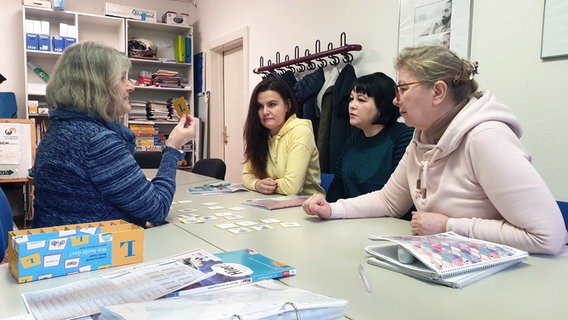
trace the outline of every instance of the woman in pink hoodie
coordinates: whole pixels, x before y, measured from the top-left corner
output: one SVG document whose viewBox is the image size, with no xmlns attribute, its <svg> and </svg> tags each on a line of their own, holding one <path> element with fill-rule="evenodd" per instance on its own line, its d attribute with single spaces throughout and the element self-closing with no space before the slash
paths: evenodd
<svg viewBox="0 0 568 320">
<path fill-rule="evenodd" d="M 522 130 L 518 121 L 507 106 L 497 100 L 492 93 L 479 91 L 474 76 L 477 72 L 477 65 L 461 58 L 441 45 L 402 49 L 395 63 L 399 79 L 394 104 L 398 106 L 406 124 L 415 128 L 413 139 L 395 171 L 383 189 L 353 198 L 327 203 L 321 195 L 312 196 L 303 205 L 304 212 L 326 219 L 380 217 L 384 216 L 401 217 L 412 205 L 416 206 L 410 225 L 412 234 L 421 235 L 452 231 L 464 236 L 505 244 L 534 253 L 557 254 L 568 241 L 568 236 L 562 216 L 554 197 L 532 164 L 530 154 L 520 141 Z"/>
</svg>

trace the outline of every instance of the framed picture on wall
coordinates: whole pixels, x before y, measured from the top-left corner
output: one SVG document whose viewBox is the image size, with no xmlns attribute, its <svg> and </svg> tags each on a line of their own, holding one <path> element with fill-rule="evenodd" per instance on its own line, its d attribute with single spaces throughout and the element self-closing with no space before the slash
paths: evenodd
<svg viewBox="0 0 568 320">
<path fill-rule="evenodd" d="M 460 56 L 469 59 L 470 47 L 471 15 L 471 0 L 400 0 L 400 6 L 399 29 L 399 37 L 398 50 L 407 47 L 414 47 L 424 45 L 441 45 L 446 46 Z"/>
<path fill-rule="evenodd" d="M 568 1 L 564 0 L 545 0 L 543 22 L 541 52 L 541 58 L 545 59 L 550 58 L 568 57 L 568 37 L 566 36 L 568 33 Z"/>
</svg>

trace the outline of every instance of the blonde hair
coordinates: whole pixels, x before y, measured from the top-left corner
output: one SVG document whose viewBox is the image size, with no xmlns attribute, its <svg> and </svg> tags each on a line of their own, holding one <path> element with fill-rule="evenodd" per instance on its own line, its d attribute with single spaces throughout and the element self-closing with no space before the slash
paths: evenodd
<svg viewBox="0 0 568 320">
<path fill-rule="evenodd" d="M 442 46 L 421 46 L 423 47 L 404 48 L 395 60 L 395 69 L 399 71 L 404 68 L 413 73 L 417 80 L 432 84 L 440 80 L 446 82 L 456 102 L 459 102 L 467 98 L 479 89 L 477 82 L 473 77 L 477 72 L 477 63 L 472 63 L 467 60 L 459 58 L 455 53 Z"/>
<path fill-rule="evenodd" d="M 85 41 L 72 45 L 66 49 L 56 63 L 54 72 L 47 85 L 46 94 L 48 101 L 57 105 L 76 109 L 80 112 L 97 114 L 107 121 L 113 121 L 116 109 L 122 104 L 123 99 L 117 90 L 117 84 L 128 71 L 131 64 L 126 55 L 111 47 L 92 41 Z"/>
</svg>

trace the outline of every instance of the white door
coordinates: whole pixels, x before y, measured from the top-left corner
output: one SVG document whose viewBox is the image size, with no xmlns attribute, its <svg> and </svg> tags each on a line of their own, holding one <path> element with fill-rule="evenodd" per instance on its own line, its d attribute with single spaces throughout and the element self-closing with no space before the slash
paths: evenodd
<svg viewBox="0 0 568 320">
<path fill-rule="evenodd" d="M 224 126 L 224 155 L 227 166 L 226 180 L 236 182 L 241 181 L 241 174 L 244 160 L 243 153 L 244 148 L 243 137 L 243 128 L 247 112 L 247 106 L 243 104 L 245 92 L 242 81 L 243 77 L 243 48 L 241 46 L 225 51 L 223 57 L 223 84 L 224 92 L 223 96 Z"/>
<path fill-rule="evenodd" d="M 209 137 L 209 157 L 223 159 L 227 166 L 225 180 L 237 183 L 241 181 L 241 176 L 243 165 L 243 129 L 248 107 L 248 58 L 248 26 L 209 43 L 208 62 L 206 66 L 207 72 L 210 76 L 206 77 L 207 89 L 210 93 L 209 100 Z"/>
</svg>

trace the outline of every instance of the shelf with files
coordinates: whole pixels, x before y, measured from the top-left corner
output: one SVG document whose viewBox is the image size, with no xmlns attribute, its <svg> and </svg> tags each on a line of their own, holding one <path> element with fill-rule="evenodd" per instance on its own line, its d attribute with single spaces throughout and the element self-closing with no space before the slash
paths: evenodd
<svg viewBox="0 0 568 320">
<path fill-rule="evenodd" d="M 126 20 L 126 38 L 129 45 L 128 54 L 131 61 L 131 68 L 129 72 L 129 77 L 136 85 L 135 89 L 130 95 L 132 110 L 125 121 L 128 125 L 142 121 L 151 122 L 159 133 L 160 140 L 168 136 L 178 119 L 177 114 L 168 103 L 173 99 L 183 97 L 189 105 L 190 111 L 193 115 L 193 72 L 191 39 L 193 30 L 191 26 L 167 25 L 169 24 L 132 20 Z M 191 166 L 195 160 L 194 153 L 194 140 L 183 148 L 186 153 L 186 166 Z M 143 152 L 144 148 L 140 148 L 139 152 Z M 184 59 L 187 54 L 189 59 Z"/>
<path fill-rule="evenodd" d="M 77 41 L 91 40 L 108 45 L 126 54 L 125 29 L 125 20 L 120 18 L 74 12 L 22 6 L 22 15 L 24 46 L 23 44 L 24 58 L 25 108 L 26 118 L 36 118 L 37 133 L 45 132 L 48 123 L 46 114 L 49 107 L 45 92 L 49 75 L 53 73 L 55 65 L 65 47 Z M 28 43 L 28 33 L 38 35 L 38 46 L 34 48 L 34 42 Z M 62 39 L 63 47 L 54 44 L 56 39 Z M 43 46 L 39 46 L 39 41 L 43 38 Z M 42 135 L 38 133 L 37 137 L 38 143 Z"/>
</svg>

